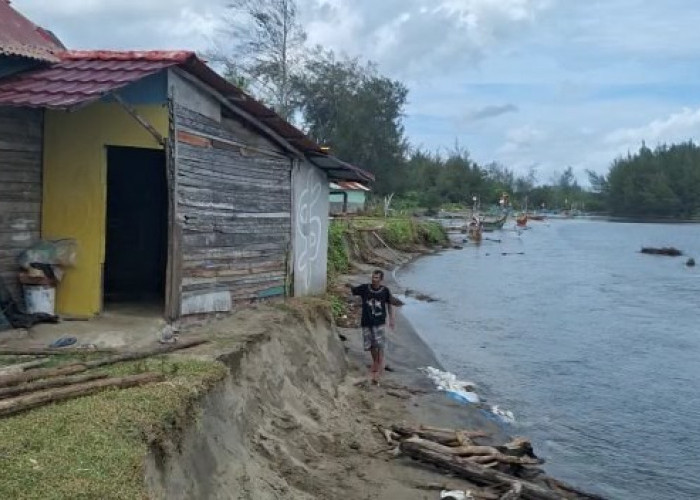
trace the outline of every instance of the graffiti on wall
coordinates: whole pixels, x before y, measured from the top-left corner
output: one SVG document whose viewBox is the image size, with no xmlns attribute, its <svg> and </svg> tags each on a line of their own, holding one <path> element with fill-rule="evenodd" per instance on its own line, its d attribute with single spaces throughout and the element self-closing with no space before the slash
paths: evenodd
<svg viewBox="0 0 700 500">
<path fill-rule="evenodd" d="M 315 177 L 313 169 L 309 169 L 303 182 L 303 188 L 299 196 L 296 215 L 297 241 L 296 271 L 295 280 L 300 280 L 306 290 L 310 287 L 314 265 L 320 256 L 322 236 L 322 220 L 320 216 L 322 208 L 320 204 L 323 191 L 321 182 Z"/>
</svg>

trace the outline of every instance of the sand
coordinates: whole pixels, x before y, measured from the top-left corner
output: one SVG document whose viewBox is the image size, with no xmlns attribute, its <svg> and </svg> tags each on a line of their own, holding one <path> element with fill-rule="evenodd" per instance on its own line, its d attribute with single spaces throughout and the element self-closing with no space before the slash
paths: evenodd
<svg viewBox="0 0 700 500">
<path fill-rule="evenodd" d="M 230 375 L 218 388 L 203 397 L 191 426 L 149 453 L 146 480 L 154 498 L 269 499 L 285 498 L 292 499 L 330 498 L 345 499 L 438 499 L 438 492 L 418 489 L 424 485 L 447 482 L 466 489 L 473 486 L 402 458 L 394 458 L 377 427 L 401 422 L 477 428 L 477 417 L 433 391 L 417 368 L 438 363 L 405 320 L 400 317 L 389 357 L 395 371 L 387 375 L 380 388 L 358 383 L 366 379 L 368 356 L 362 352 L 359 329 L 335 330 L 324 316 L 324 312 L 311 301 L 293 301 L 285 306 L 268 305 L 241 312 L 206 327 L 219 344 L 200 355 L 217 357 L 229 367 Z M 403 388 L 408 386 L 428 392 L 413 394 Z M 219 347 L 228 341 L 236 347 Z M 349 340 L 341 342 L 339 332 Z"/>
</svg>

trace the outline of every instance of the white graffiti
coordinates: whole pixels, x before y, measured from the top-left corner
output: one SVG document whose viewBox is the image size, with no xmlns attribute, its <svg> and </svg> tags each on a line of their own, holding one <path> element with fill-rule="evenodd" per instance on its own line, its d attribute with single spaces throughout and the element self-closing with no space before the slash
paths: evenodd
<svg viewBox="0 0 700 500">
<path fill-rule="evenodd" d="M 309 289 L 315 262 L 319 259 L 321 249 L 322 225 L 319 203 L 323 192 L 321 182 L 315 178 L 313 169 L 309 169 L 304 187 L 299 196 L 296 218 L 297 236 L 297 255 L 296 262 L 297 272 L 294 280 L 300 280 L 305 286 L 305 290 Z"/>
</svg>

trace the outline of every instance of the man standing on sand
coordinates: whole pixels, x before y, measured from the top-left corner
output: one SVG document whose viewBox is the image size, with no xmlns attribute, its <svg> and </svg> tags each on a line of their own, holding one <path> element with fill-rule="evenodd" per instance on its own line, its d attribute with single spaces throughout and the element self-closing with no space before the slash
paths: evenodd
<svg viewBox="0 0 700 500">
<path fill-rule="evenodd" d="M 371 382 L 376 385 L 384 370 L 384 356 L 386 344 L 386 327 L 387 315 L 389 320 L 389 326 L 393 331 L 395 324 L 395 310 L 392 304 L 394 300 L 390 290 L 382 284 L 384 277 L 383 271 L 376 270 L 372 273 L 371 284 L 365 284 L 355 287 L 347 285 L 351 290 L 353 295 L 360 296 L 362 300 L 362 317 L 361 321 L 364 349 L 370 352 L 372 357 L 371 376 Z"/>
</svg>

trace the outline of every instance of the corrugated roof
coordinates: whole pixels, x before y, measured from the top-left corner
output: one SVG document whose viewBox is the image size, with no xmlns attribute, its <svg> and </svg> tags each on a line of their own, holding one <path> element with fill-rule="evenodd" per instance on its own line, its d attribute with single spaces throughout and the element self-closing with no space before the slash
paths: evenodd
<svg viewBox="0 0 700 500">
<path fill-rule="evenodd" d="M 106 94 L 167 68 L 184 62 L 194 54 L 187 52 L 119 52 L 91 51 L 66 51 L 59 54 L 60 61 L 48 67 L 29 72 L 25 72 L 0 82 L 0 104 L 7 105 L 63 109 L 97 100 Z"/>
<path fill-rule="evenodd" d="M 345 182 L 341 181 L 337 183 L 341 188 L 346 190 L 363 191 L 371 191 L 371 189 L 358 182 Z"/>
<path fill-rule="evenodd" d="M 60 61 L 48 67 L 19 74 L 0 82 L 0 105 L 61 109 L 68 109 L 95 101 L 112 92 L 170 67 L 178 67 L 194 76 L 220 94 L 232 104 L 246 112 L 268 128 L 284 141 L 307 156 L 311 162 L 327 172 L 333 178 L 348 180 L 370 181 L 375 179 L 372 174 L 325 153 L 320 146 L 298 129 L 271 110 L 216 73 L 192 52 L 186 51 L 65 51 L 58 54 Z"/>
<path fill-rule="evenodd" d="M 48 62 L 53 62 L 59 60 L 54 53 L 64 49 L 56 37 L 51 33 L 35 24 L 14 9 L 8 0 L 0 0 L 0 54 L 21 56 Z"/>
</svg>

